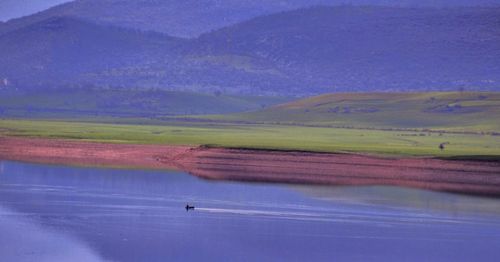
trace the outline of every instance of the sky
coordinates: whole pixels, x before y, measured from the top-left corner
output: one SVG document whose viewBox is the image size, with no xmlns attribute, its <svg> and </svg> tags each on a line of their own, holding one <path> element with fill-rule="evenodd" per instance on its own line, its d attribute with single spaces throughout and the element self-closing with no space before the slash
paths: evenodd
<svg viewBox="0 0 500 262">
<path fill-rule="evenodd" d="M 51 7 L 65 2 L 69 2 L 71 0 L 0 0 L 0 21 L 6 21 L 10 19 L 27 15 L 44 10 Z"/>
</svg>

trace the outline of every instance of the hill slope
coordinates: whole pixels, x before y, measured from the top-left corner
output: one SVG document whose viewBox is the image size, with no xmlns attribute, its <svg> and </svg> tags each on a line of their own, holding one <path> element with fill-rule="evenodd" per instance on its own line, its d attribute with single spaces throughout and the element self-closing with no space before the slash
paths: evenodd
<svg viewBox="0 0 500 262">
<path fill-rule="evenodd" d="M 54 7 L 34 15 L 12 20 L 0 26 L 0 34 L 18 29 L 23 27 L 52 17 L 63 16 L 69 16 L 88 20 L 96 23 L 131 28 L 140 30 L 161 32 L 180 37 L 195 37 L 202 33 L 236 23 L 262 15 L 303 7 L 321 4 L 328 4 L 332 0 L 290 0 L 278 1 L 256 0 L 170 0 L 163 1 L 144 0 L 78 0 Z"/>
<path fill-rule="evenodd" d="M 403 6 L 431 6 L 435 7 L 454 6 L 483 6 L 500 5 L 499 0 L 477 0 L 473 1 L 461 0 L 406 0 L 402 1 L 394 0 L 282 0 L 278 1 L 258 0 L 166 0 L 162 1 L 148 0 L 76 0 L 49 9 L 30 16 L 12 20 L 4 24 L 0 23 L 0 34 L 18 29 L 23 27 L 52 17 L 63 16 L 70 16 L 84 19 L 98 23 L 143 30 L 161 32 L 180 37 L 195 37 L 203 33 L 262 15 L 306 7 L 317 5 L 332 5 L 347 4 L 370 5 Z"/>
<path fill-rule="evenodd" d="M 70 90 L 53 89 L 39 91 L 33 90 L 26 92 L 14 92 L 0 91 L 0 117 L 5 117 L 74 119 L 89 118 L 95 120 L 102 118 L 112 118 L 116 120 L 123 117 L 132 118 L 150 119 L 168 116 L 179 115 L 221 114 L 259 110 L 263 108 L 290 100 L 286 98 L 270 97 L 259 97 L 237 96 L 203 94 L 184 92 L 177 92 L 157 90 L 126 90 L 114 89 L 106 90 L 81 88 Z"/>
<path fill-rule="evenodd" d="M 70 17 L 55 17 L 0 35 L 0 88 L 8 86 L 24 89 L 35 89 L 54 86 L 64 88 L 89 86 L 121 88 L 160 88 L 177 91 L 214 92 L 251 95 L 287 95 L 304 96 L 330 92 L 456 90 L 462 88 L 469 90 L 498 90 L 500 86 L 500 20 L 500 8 L 455 8 L 447 9 L 368 7 L 314 7 L 265 16 L 215 31 L 190 40 L 172 37 L 158 33 L 151 33 L 102 25 Z"/>
<path fill-rule="evenodd" d="M 302 90 L 306 87 L 310 93 L 319 93 L 337 91 L 402 90 L 455 90 L 461 86 L 468 87 L 498 88 L 500 83 L 500 26 L 500 8 L 484 9 L 479 8 L 457 9 L 423 9 L 368 7 L 316 7 L 262 17 L 203 35 L 194 42 L 191 52 L 215 61 L 221 60 L 228 65 L 241 66 L 232 62 L 230 57 L 244 57 L 249 61 L 257 61 L 246 65 L 246 69 L 261 68 L 260 64 L 269 65 L 276 74 L 286 75 L 295 85 L 286 87 Z"/>
<path fill-rule="evenodd" d="M 91 85 L 99 84 L 104 87 L 112 81 L 113 85 L 126 84 L 128 79 L 124 78 L 118 79 L 113 76 L 112 70 L 118 68 L 128 68 L 129 76 L 136 84 L 141 76 L 139 70 L 131 70 L 130 66 L 136 69 L 145 65 L 172 60 L 174 56 L 172 51 L 182 40 L 156 33 L 145 33 L 109 26 L 98 25 L 69 17 L 54 17 L 0 36 L 0 56 L 3 60 L 0 64 L 0 76 L 10 80 L 12 85 L 18 85 L 24 88 L 68 86 Z"/>
<path fill-rule="evenodd" d="M 480 132 L 493 132 L 500 133 L 500 124 L 498 116 L 500 115 L 500 93 L 396 93 L 330 94 L 313 97 L 276 106 L 261 111 L 219 117 L 225 120 L 232 120 L 271 123 L 330 126 L 343 127 L 405 129 L 431 129 Z"/>
</svg>

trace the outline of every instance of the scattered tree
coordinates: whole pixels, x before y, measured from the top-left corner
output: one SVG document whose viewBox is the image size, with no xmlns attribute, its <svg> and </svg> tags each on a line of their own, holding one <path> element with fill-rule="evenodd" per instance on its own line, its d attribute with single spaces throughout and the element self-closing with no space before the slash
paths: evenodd
<svg viewBox="0 0 500 262">
<path fill-rule="evenodd" d="M 445 145 L 449 144 L 449 142 L 443 142 L 445 143 L 441 143 L 439 146 L 439 148 L 442 152 L 445 148 Z"/>
</svg>

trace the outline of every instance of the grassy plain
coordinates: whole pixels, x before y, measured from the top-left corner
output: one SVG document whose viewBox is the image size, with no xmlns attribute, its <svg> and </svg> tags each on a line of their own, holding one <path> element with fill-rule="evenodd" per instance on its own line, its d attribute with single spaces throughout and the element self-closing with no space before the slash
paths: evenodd
<svg viewBox="0 0 500 262">
<path fill-rule="evenodd" d="M 171 123 L 167 125 L 143 125 L 88 123 L 55 121 L 23 120 L 5 120 L 0 120 L 0 135 L 83 140 L 116 143 L 206 145 L 226 147 L 313 151 L 322 152 L 360 152 L 378 154 L 428 156 L 500 156 L 500 137 L 488 134 L 465 134 L 430 132 L 369 130 L 323 127 L 287 126 L 263 124 L 235 124 L 185 123 Z M 449 143 L 443 151 L 439 150 L 438 145 L 445 142 Z"/>
</svg>

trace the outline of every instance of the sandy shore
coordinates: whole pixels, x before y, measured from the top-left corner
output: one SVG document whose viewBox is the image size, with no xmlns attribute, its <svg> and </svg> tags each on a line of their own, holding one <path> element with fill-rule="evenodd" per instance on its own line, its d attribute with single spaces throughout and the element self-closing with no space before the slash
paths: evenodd
<svg viewBox="0 0 500 262">
<path fill-rule="evenodd" d="M 284 183 L 340 185 L 393 185 L 462 193 L 500 196 L 500 162 L 457 161 L 443 160 L 428 158 L 380 158 L 371 156 L 351 154 L 333 154 L 298 152 L 290 152 L 212 148 L 180 146 L 113 144 L 90 142 L 78 142 L 65 140 L 0 137 L 0 159 L 59 164 L 114 166 L 145 168 L 177 169 L 205 179 Z"/>
</svg>

